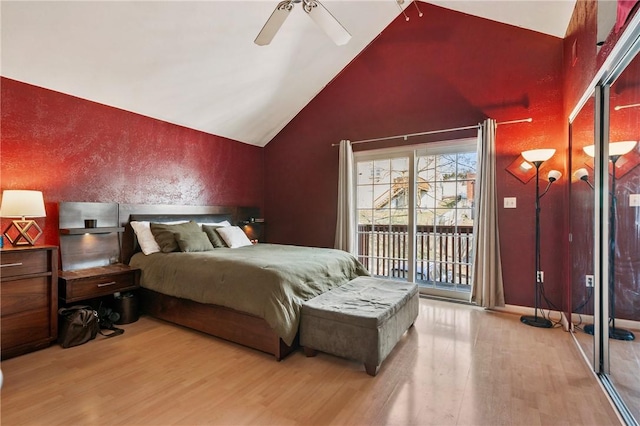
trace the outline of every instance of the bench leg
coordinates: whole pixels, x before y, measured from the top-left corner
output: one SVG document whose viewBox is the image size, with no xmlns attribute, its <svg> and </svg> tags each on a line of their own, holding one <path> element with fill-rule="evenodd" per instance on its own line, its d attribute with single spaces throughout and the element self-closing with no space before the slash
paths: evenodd
<svg viewBox="0 0 640 426">
<path fill-rule="evenodd" d="M 376 365 L 365 363 L 364 365 L 367 374 L 374 377 L 376 376 L 379 370 L 380 365 Z"/>
<path fill-rule="evenodd" d="M 317 351 L 316 350 L 305 346 L 306 347 L 303 347 L 304 354 L 308 357 L 313 357 L 317 355 Z"/>
</svg>

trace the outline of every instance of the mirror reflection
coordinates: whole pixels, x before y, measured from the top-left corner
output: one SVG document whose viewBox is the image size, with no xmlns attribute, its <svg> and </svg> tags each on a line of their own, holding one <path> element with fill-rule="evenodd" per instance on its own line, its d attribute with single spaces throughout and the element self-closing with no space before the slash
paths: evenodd
<svg viewBox="0 0 640 426">
<path fill-rule="evenodd" d="M 630 63 L 612 85 L 610 89 L 609 130 L 609 162 L 611 186 L 610 197 L 610 244 L 609 297 L 610 301 L 609 338 L 610 379 L 634 417 L 640 420 L 640 382 L 637 377 L 640 364 L 640 332 L 638 326 L 640 319 L 640 198 L 640 149 L 639 145 L 640 135 L 640 56 L 636 55 L 635 59 Z"/>
<path fill-rule="evenodd" d="M 585 148 L 594 144 L 595 126 L 595 101 L 593 95 L 582 108 L 570 126 L 571 146 L 570 224 L 571 230 L 571 271 L 572 319 L 577 340 L 593 367 L 594 363 L 593 318 L 594 308 L 594 289 L 593 285 L 594 261 L 594 208 L 595 200 L 593 192 L 593 159 L 586 153 Z"/>
</svg>

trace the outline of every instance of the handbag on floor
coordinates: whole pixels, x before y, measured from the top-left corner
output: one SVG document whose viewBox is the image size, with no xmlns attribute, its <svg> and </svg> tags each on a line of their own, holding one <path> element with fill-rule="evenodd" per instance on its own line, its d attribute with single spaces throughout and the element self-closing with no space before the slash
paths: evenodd
<svg viewBox="0 0 640 426">
<path fill-rule="evenodd" d="M 60 327 L 58 341 L 63 348 L 67 348 L 83 344 L 95 338 L 99 331 L 98 314 L 89 306 L 79 305 L 66 308 L 61 308 L 58 312 L 60 316 Z"/>
</svg>

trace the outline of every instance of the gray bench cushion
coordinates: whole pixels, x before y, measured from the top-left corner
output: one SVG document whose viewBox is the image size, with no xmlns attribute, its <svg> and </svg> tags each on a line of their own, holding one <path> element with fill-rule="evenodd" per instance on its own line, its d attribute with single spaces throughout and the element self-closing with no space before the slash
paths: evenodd
<svg viewBox="0 0 640 426">
<path fill-rule="evenodd" d="M 303 307 L 303 311 L 311 315 L 322 318 L 345 322 L 367 328 L 376 328 L 390 318 L 412 298 L 418 291 L 417 285 L 412 283 L 399 282 L 370 277 L 360 276 L 344 285 L 322 294 L 306 302 Z"/>
</svg>

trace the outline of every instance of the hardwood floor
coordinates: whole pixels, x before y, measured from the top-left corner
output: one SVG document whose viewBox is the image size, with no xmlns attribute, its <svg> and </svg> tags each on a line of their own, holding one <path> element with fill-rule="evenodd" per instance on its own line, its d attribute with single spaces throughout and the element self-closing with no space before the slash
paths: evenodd
<svg viewBox="0 0 640 426">
<path fill-rule="evenodd" d="M 1 362 L 5 383 L 1 393 L 1 420 L 3 425 L 101 425 L 124 424 L 148 425 L 241 424 L 286 425 L 338 424 L 361 425 L 601 425 L 620 424 L 612 407 L 582 359 L 570 335 L 559 329 L 540 329 L 521 324 L 517 316 L 492 312 L 465 305 L 420 299 L 420 317 L 383 364 L 376 378 L 368 376 L 361 364 L 320 353 L 316 358 L 306 358 L 300 350 L 279 363 L 271 356 L 144 316 L 135 323 L 123 326 L 127 331 L 121 336 L 93 341 L 79 347 L 64 349 L 57 346 Z"/>
<path fill-rule="evenodd" d="M 636 335 L 636 340 L 630 341 L 623 341 L 612 339 L 609 342 L 610 347 L 609 351 L 610 379 L 620 396 L 635 419 L 640 420 L 640 383 L 638 379 L 638 372 L 640 368 L 640 330 L 629 328 Z M 576 330 L 575 336 L 591 365 L 593 363 L 594 345 L 593 341 L 594 337 L 581 330 Z"/>
</svg>

